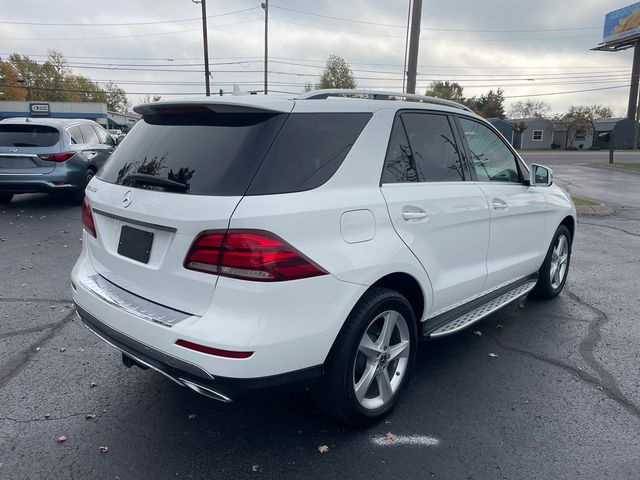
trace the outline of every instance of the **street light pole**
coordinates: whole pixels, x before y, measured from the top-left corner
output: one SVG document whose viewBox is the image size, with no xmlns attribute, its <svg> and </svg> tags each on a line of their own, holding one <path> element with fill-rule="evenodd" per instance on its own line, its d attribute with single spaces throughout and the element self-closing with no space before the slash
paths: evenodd
<svg viewBox="0 0 640 480">
<path fill-rule="evenodd" d="M 193 3 L 197 4 L 201 4 L 202 10 L 203 39 L 204 49 L 204 58 L 205 78 L 205 82 L 206 96 L 210 96 L 210 72 L 209 68 L 208 47 L 207 23 L 206 4 L 206 0 L 192 0 Z"/>
<path fill-rule="evenodd" d="M 266 0 L 260 4 L 265 11 L 264 44 L 264 94 L 267 95 L 268 93 L 268 8 L 269 10 L 268 0 Z"/>
</svg>

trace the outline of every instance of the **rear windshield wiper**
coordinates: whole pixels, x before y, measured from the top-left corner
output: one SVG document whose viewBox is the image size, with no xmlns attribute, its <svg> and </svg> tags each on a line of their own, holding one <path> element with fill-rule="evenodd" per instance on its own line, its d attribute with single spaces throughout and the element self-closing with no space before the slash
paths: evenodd
<svg viewBox="0 0 640 480">
<path fill-rule="evenodd" d="M 186 191 L 190 188 L 189 184 L 179 182 L 164 178 L 146 174 L 136 173 L 129 175 L 125 180 L 131 181 L 138 184 L 160 187 L 180 191 Z"/>
</svg>

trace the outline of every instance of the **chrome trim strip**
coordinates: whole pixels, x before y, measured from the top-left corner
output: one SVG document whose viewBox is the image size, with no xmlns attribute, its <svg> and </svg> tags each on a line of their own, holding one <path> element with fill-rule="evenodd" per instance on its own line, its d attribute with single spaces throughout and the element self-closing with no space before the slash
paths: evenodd
<svg viewBox="0 0 640 480">
<path fill-rule="evenodd" d="M 454 319 L 431 333 L 429 337 L 436 338 L 455 333 L 477 322 L 527 294 L 534 288 L 537 282 L 533 281 L 523 284 L 484 304 Z"/>
<path fill-rule="evenodd" d="M 39 176 L 50 175 L 53 171 L 52 169 L 50 172 L 46 173 L 0 173 L 0 176 L 14 176 L 18 177 L 23 176 Z M 36 168 L 38 167 L 33 167 Z"/>
<path fill-rule="evenodd" d="M 106 212 L 98 209 L 92 208 L 93 212 L 104 216 L 110 218 L 124 222 L 141 226 L 152 229 L 166 231 L 174 233 L 177 232 L 177 228 L 167 226 L 150 223 L 129 218 Z"/>
<path fill-rule="evenodd" d="M 129 292 L 115 285 L 99 275 L 93 275 L 79 282 L 84 288 L 109 304 L 118 308 L 123 311 L 148 321 L 162 325 L 170 328 L 193 315 L 166 307 L 150 301 Z"/>
</svg>

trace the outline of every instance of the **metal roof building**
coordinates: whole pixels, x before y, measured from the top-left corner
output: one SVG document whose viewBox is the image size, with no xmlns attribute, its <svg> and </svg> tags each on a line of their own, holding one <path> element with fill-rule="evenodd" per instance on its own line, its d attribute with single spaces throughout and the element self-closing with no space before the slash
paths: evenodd
<svg viewBox="0 0 640 480">
<path fill-rule="evenodd" d="M 61 118 L 78 118 L 91 119 L 104 126 L 107 126 L 107 105 L 104 103 L 82 102 L 61 102 L 27 101 L 0 101 L 0 119 L 16 117 Z"/>
</svg>

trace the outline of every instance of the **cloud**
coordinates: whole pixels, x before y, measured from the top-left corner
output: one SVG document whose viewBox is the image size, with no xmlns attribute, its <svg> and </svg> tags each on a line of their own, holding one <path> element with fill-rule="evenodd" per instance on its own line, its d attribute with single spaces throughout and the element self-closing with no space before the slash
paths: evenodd
<svg viewBox="0 0 640 480">
<path fill-rule="evenodd" d="M 422 91 L 432 79 L 457 80 L 464 86 L 466 95 L 475 95 L 492 88 L 502 87 L 508 97 L 619 86 L 615 89 L 542 97 L 556 111 L 565 110 L 570 104 L 607 103 L 620 113 L 626 109 L 632 52 L 608 53 L 590 51 L 601 39 L 604 14 L 628 3 L 617 1 L 605 8 L 600 0 L 540 0 L 536 2 L 459 0 L 454 2 L 424 2 L 419 62 L 418 86 Z M 65 0 L 63 10 L 59 3 L 24 0 L 4 9 L 6 20 L 38 22 L 83 23 L 91 26 L 68 26 L 3 25 L 0 35 L 1 53 L 17 52 L 42 56 L 49 49 L 59 50 L 68 57 L 75 71 L 97 80 L 116 80 L 127 91 L 134 102 L 144 93 L 202 93 L 203 74 L 196 71 L 180 72 L 174 70 L 199 70 L 202 56 L 202 40 L 199 17 L 201 7 L 188 0 L 111 0 L 108 4 L 78 0 Z M 333 53 L 343 56 L 351 65 L 361 86 L 401 90 L 408 0 L 319 0 L 313 3 L 289 0 L 271 0 L 269 50 L 271 59 L 270 89 L 299 92 L 307 81 L 316 82 L 325 59 Z M 211 18 L 208 23 L 213 77 L 212 89 L 230 91 L 234 81 L 249 89 L 262 89 L 263 13 L 258 1 L 217 0 L 208 4 L 208 16 L 245 9 L 242 13 Z M 195 20 L 165 24 L 132 26 L 127 23 L 189 18 Z M 121 68 L 155 68 L 175 71 L 140 71 Z M 104 57 L 150 58 L 155 60 L 129 60 Z M 370 23 L 355 23 L 326 17 L 338 17 Z M 589 29 L 541 31 L 541 30 L 593 27 Z M 100 27 L 94 23 L 114 23 L 118 25 Z M 322 15 L 307 15 L 293 10 Z"/>
</svg>

